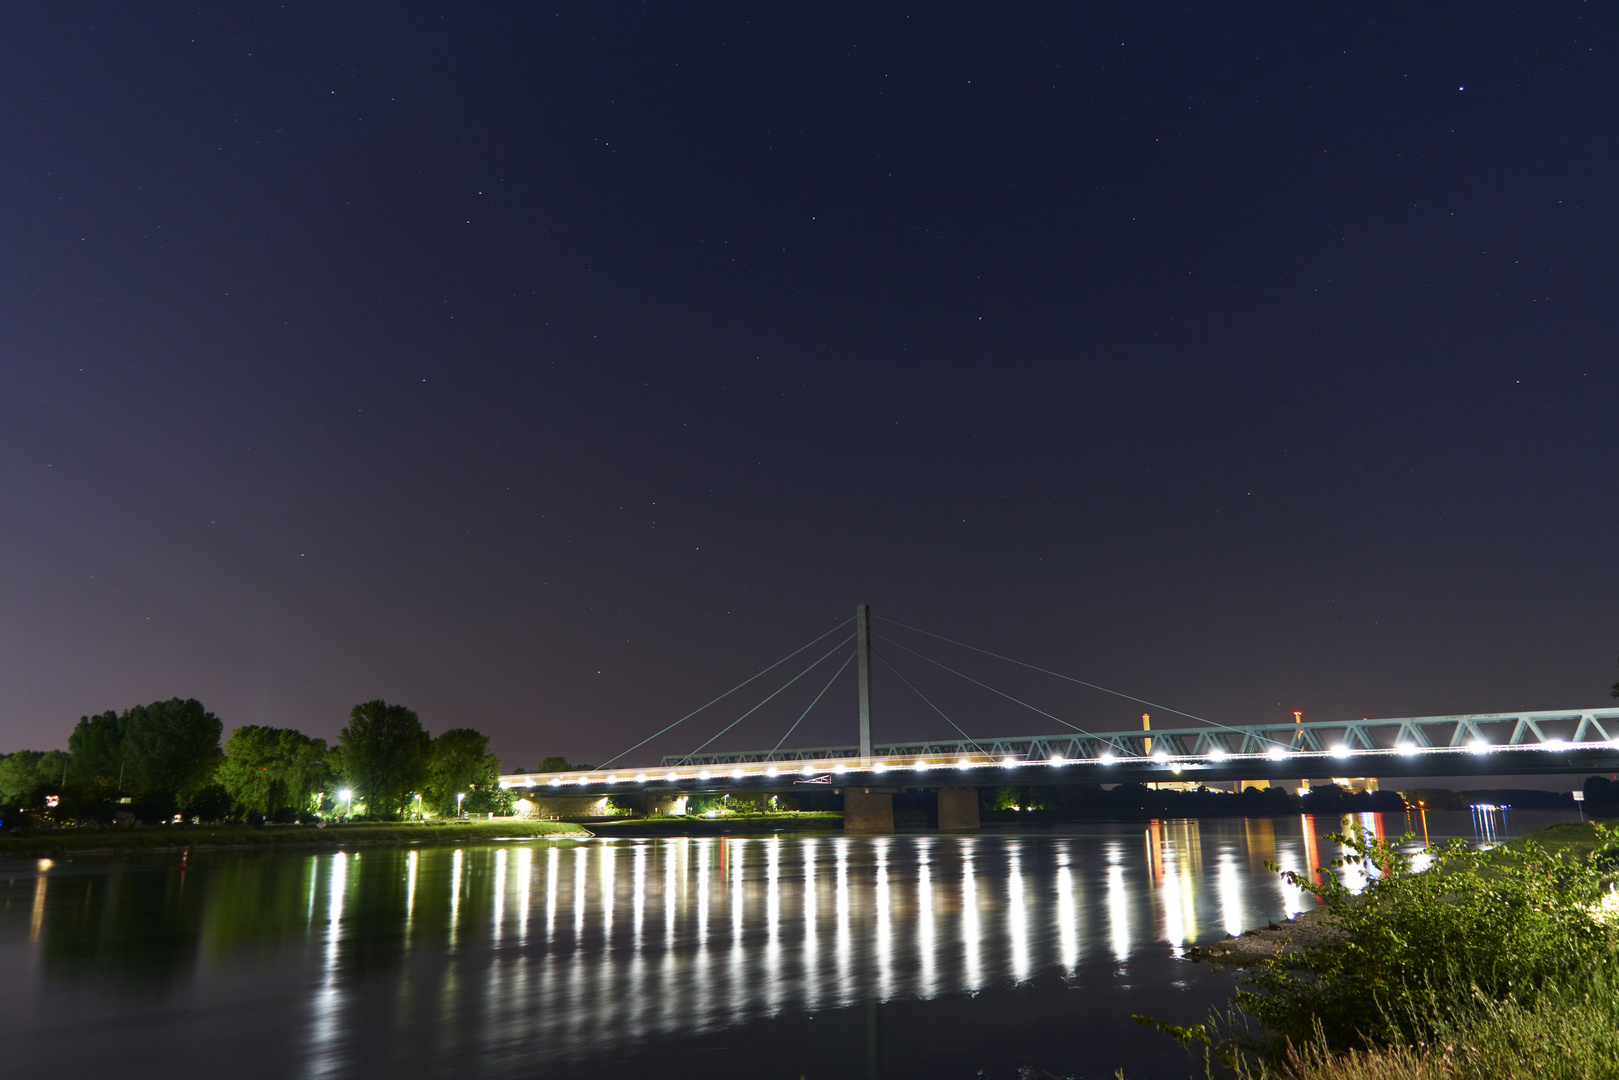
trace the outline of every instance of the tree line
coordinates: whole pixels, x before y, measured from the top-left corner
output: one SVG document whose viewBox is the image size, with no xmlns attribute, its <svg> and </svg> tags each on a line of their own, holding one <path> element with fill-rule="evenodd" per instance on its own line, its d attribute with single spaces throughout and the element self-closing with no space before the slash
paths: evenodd
<svg viewBox="0 0 1619 1080">
<path fill-rule="evenodd" d="M 81 718 L 68 739 L 68 751 L 20 751 L 0 756 L 0 807 L 38 811 L 66 820 L 105 820 L 126 813 L 145 820 L 250 818 L 286 821 L 311 819 L 318 815 L 357 816 L 383 820 L 430 814 L 509 812 L 510 796 L 499 787 L 500 760 L 489 750 L 489 737 L 467 726 L 429 735 L 414 710 L 378 699 L 354 706 L 334 746 L 291 728 L 250 725 L 235 728 L 222 743 L 223 722 L 195 699 L 172 699 Z"/>
</svg>

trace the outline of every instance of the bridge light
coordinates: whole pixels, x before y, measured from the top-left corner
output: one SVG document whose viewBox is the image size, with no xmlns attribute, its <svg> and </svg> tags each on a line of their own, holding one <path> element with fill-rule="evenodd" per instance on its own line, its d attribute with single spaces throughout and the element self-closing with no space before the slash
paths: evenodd
<svg viewBox="0 0 1619 1080">
<path fill-rule="evenodd" d="M 1277 761 L 1283 760 L 1287 755 L 1286 751 L 1280 747 L 1273 747 L 1268 750 L 1266 755 L 1269 759 Z"/>
<path fill-rule="evenodd" d="M 557 787 L 561 785 L 562 781 L 558 778 L 552 778 L 549 782 L 549 786 L 553 787 Z"/>
<path fill-rule="evenodd" d="M 744 775 L 744 770 L 740 768 L 734 768 L 729 775 L 734 779 L 741 779 Z"/>
<path fill-rule="evenodd" d="M 959 769 L 966 769 L 971 767 L 971 762 L 965 758 L 957 759 L 956 766 Z"/>
<path fill-rule="evenodd" d="M 805 777 L 812 776 L 815 771 L 811 766 L 805 765 L 800 770 L 800 774 Z"/>
<path fill-rule="evenodd" d="M 832 766 L 832 771 L 839 774 L 847 772 L 849 768 L 848 762 L 837 762 Z"/>
<path fill-rule="evenodd" d="M 1349 757 L 1353 755 L 1354 751 L 1345 744 L 1341 743 L 1334 745 L 1331 749 L 1333 756 L 1343 758 Z"/>
<path fill-rule="evenodd" d="M 710 779 L 710 774 L 707 770 L 699 771 L 698 778 L 701 780 L 706 780 Z"/>
<path fill-rule="evenodd" d="M 1102 765 L 1110 765 L 1116 762 L 1117 759 L 1115 754 L 1111 752 L 1103 752 L 1098 759 Z"/>
<path fill-rule="evenodd" d="M 1553 738 L 1545 741 L 1542 745 L 1545 750 L 1559 750 L 1566 749 L 1568 745 L 1565 740 Z"/>
<path fill-rule="evenodd" d="M 637 783 L 645 783 L 648 778 L 645 773 L 637 774 L 635 779 Z"/>
<path fill-rule="evenodd" d="M 913 769 L 925 771 L 930 768 L 929 763 L 924 759 L 919 758 L 914 762 Z"/>
<path fill-rule="evenodd" d="M 678 774 L 672 771 L 665 775 L 664 779 L 668 782 L 675 782 L 678 778 Z"/>
<path fill-rule="evenodd" d="M 1229 757 L 1228 753 L 1224 749 L 1216 748 L 1210 751 L 1207 756 L 1211 760 L 1217 762 L 1223 762 Z"/>
<path fill-rule="evenodd" d="M 1052 755 L 1049 759 L 1049 764 L 1056 766 L 1059 766 L 1065 763 L 1065 759 L 1060 755 Z"/>
<path fill-rule="evenodd" d="M 1414 744 L 1401 742 L 1396 744 L 1395 750 L 1403 756 L 1409 756 L 1415 753 L 1417 748 Z"/>
<path fill-rule="evenodd" d="M 1151 755 L 1153 760 L 1161 764 L 1168 761 L 1169 756 L 1167 752 L 1160 749 Z"/>
<path fill-rule="evenodd" d="M 1480 739 L 1474 739 L 1468 745 L 1470 750 L 1476 754 L 1486 753 L 1493 749 L 1492 745 L 1487 741 Z"/>
<path fill-rule="evenodd" d="M 769 777 L 774 777 L 779 774 L 779 770 L 775 767 L 771 767 L 766 770 L 766 775 Z"/>
<path fill-rule="evenodd" d="M 1008 767 L 1016 765 L 1017 763 L 1016 759 L 1010 756 L 1002 758 L 1001 764 Z"/>
<path fill-rule="evenodd" d="M 889 766 L 885 763 L 877 762 L 872 767 L 872 771 L 875 773 L 883 773 L 888 771 Z"/>
<path fill-rule="evenodd" d="M 1178 775 L 1184 770 L 1180 762 L 1174 762 L 1170 767 L 1172 773 Z"/>
</svg>

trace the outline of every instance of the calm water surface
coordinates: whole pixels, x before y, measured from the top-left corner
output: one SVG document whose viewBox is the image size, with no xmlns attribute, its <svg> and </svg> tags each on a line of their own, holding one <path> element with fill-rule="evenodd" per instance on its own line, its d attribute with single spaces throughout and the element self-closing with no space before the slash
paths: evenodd
<svg viewBox="0 0 1619 1080">
<path fill-rule="evenodd" d="M 0 1021 L 8 1075 L 214 1076 L 223 1065 L 236 1077 L 467 1076 L 686 1078 L 737 1070 L 750 1077 L 1109 1077 L 1122 1065 L 1132 1077 L 1192 1075 L 1191 1062 L 1165 1038 L 1130 1023 L 1132 1012 L 1194 1022 L 1231 993 L 1235 976 L 1182 960 L 1185 947 L 1297 912 L 1307 899 L 1264 868 L 1266 859 L 1291 869 L 1322 863 L 1339 853 L 1324 837 L 1339 821 L 1297 817 L 1083 826 L 963 837 L 931 835 L 560 841 L 319 853 L 224 853 L 133 862 L 81 857 L 0 866 Z M 1484 838 L 1530 830 L 1565 814 L 1428 814 L 1429 835 Z M 1366 815 L 1368 824 L 1395 835 L 1424 826 L 1401 815 Z"/>
</svg>

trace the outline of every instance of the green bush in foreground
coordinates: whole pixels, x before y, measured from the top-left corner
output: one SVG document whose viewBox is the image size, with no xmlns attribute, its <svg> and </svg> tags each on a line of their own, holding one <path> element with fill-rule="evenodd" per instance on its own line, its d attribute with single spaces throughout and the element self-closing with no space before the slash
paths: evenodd
<svg viewBox="0 0 1619 1080">
<path fill-rule="evenodd" d="M 1500 1002 L 1477 999 L 1468 1007 L 1433 1016 L 1428 1040 L 1375 1049 L 1334 1052 L 1318 1042 L 1290 1050 L 1276 1067 L 1257 1062 L 1236 1065 L 1237 1080 L 1592 1080 L 1619 1076 L 1619 989 L 1610 975 L 1603 975 L 1583 989 L 1554 988 L 1543 991 L 1531 1007 L 1511 998 Z"/>
<path fill-rule="evenodd" d="M 1200 1043 L 1240 1075 L 1268 1075 L 1359 1076 L 1448 1076 L 1452 1073 L 1308 1072 L 1358 1061 L 1367 1069 L 1432 1055 L 1432 1048 L 1466 1030 L 1509 1030 L 1512 1018 L 1539 1017 L 1546 1024 L 1586 1022 L 1560 1016 L 1575 1002 L 1584 1009 L 1615 1010 L 1618 897 L 1609 891 L 1608 873 L 1619 832 L 1595 825 L 1597 844 L 1584 854 L 1552 853 L 1532 842 L 1480 852 L 1458 841 L 1423 852 L 1428 864 L 1420 873 L 1394 843 L 1371 838 L 1362 829 L 1330 838 L 1344 845 L 1348 854 L 1322 869 L 1320 884 L 1303 873 L 1278 871 L 1292 884 L 1313 894 L 1342 932 L 1336 938 L 1265 961 L 1247 973 L 1227 1021 L 1186 1028 L 1155 1024 L 1188 1044 Z M 1344 878 L 1368 878 L 1360 894 L 1352 893 Z"/>
</svg>

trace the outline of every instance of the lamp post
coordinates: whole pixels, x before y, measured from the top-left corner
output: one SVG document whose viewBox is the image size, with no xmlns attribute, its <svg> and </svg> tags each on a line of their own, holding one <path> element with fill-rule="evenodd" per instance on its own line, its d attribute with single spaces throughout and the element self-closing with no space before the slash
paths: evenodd
<svg viewBox="0 0 1619 1080">
<path fill-rule="evenodd" d="M 457 814 L 458 818 L 462 816 L 462 803 L 465 797 L 465 793 L 457 793 Z"/>
<path fill-rule="evenodd" d="M 344 788 L 338 793 L 340 798 L 345 804 L 345 811 L 344 818 L 350 816 L 352 809 L 352 798 L 353 794 L 352 789 Z"/>
<path fill-rule="evenodd" d="M 422 797 L 420 793 L 415 793 L 415 800 L 417 804 L 417 812 L 418 820 L 422 819 L 422 812 L 421 803 Z"/>
</svg>

